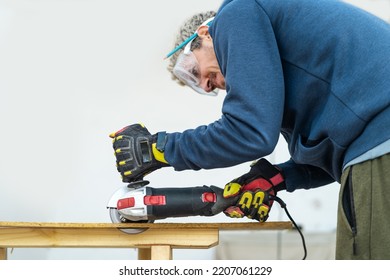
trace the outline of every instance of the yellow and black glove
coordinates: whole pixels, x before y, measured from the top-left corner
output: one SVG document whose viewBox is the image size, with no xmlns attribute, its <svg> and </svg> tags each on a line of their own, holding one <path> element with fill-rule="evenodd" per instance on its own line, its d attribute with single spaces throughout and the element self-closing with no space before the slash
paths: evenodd
<svg viewBox="0 0 390 280">
<path fill-rule="evenodd" d="M 228 207 L 224 212 L 227 216 L 234 218 L 241 218 L 245 216 L 249 218 L 264 222 L 268 219 L 269 213 L 273 203 L 273 199 L 278 191 L 286 189 L 284 178 L 280 169 L 270 163 L 265 159 L 261 159 L 252 164 L 249 172 L 233 180 L 224 186 L 223 198 L 238 197 L 238 201 L 236 205 Z"/>
<path fill-rule="evenodd" d="M 133 182 L 141 180 L 148 174 L 162 167 L 169 166 L 169 165 L 164 156 L 164 150 L 167 137 L 165 132 L 160 132 L 153 135 L 141 124 L 132 124 L 114 133 L 111 133 L 110 136 L 113 140 L 113 148 L 115 152 L 118 173 L 119 171 L 122 176 L 122 182 Z"/>
</svg>

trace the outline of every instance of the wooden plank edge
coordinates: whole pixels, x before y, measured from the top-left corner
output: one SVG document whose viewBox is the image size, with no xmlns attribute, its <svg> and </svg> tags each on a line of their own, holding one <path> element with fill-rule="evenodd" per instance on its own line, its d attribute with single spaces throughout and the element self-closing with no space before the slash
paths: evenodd
<svg viewBox="0 0 390 280">
<path fill-rule="evenodd" d="M 58 222 L 60 223 L 52 222 L 0 222 L 0 228 L 10 228 L 14 227 L 29 228 L 60 228 L 79 229 L 86 228 L 84 229 L 99 228 L 111 228 L 124 229 L 129 228 L 162 229 L 170 229 L 213 228 L 223 230 L 275 230 L 292 229 L 292 223 L 288 221 L 270 222 L 261 223 L 255 222 L 233 223 L 158 223 L 160 222 L 154 223 L 74 223 Z"/>
</svg>

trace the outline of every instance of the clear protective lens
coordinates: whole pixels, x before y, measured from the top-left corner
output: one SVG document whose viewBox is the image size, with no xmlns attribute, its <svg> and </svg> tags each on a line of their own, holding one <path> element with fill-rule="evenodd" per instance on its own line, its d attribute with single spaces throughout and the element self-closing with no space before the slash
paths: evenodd
<svg viewBox="0 0 390 280">
<path fill-rule="evenodd" d="M 200 74 L 199 65 L 197 60 L 193 52 L 189 51 L 190 52 L 183 51 L 178 57 L 174 68 L 173 69 L 173 74 L 182 82 L 197 92 L 201 94 L 215 96 L 218 94 L 218 89 L 214 89 L 213 91 L 209 92 L 205 91 L 200 85 Z"/>
<path fill-rule="evenodd" d="M 197 31 L 191 37 L 186 40 L 169 54 L 168 53 L 168 57 L 181 48 L 185 46 L 182 52 L 178 57 L 174 68 L 173 69 L 173 74 L 182 82 L 197 92 L 201 94 L 212 96 L 216 96 L 218 93 L 218 89 L 214 89 L 214 90 L 210 92 L 206 92 L 200 85 L 200 71 L 199 64 L 194 54 L 191 50 L 191 45 L 193 41 L 197 36 Z M 200 26 L 209 26 L 214 18 L 210 18 Z"/>
</svg>

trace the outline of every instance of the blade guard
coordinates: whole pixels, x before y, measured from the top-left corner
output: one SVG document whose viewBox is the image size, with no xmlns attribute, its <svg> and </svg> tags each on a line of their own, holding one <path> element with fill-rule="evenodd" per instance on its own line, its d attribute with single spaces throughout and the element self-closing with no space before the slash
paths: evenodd
<svg viewBox="0 0 390 280">
<path fill-rule="evenodd" d="M 128 188 L 127 186 L 123 186 L 115 192 L 111 198 L 108 203 L 107 208 L 113 208 L 117 210 L 119 214 L 124 216 L 127 220 L 135 222 L 144 221 L 148 220 L 146 204 L 145 206 L 144 202 L 144 198 L 146 195 L 146 188 L 140 188 L 136 189 Z"/>
</svg>

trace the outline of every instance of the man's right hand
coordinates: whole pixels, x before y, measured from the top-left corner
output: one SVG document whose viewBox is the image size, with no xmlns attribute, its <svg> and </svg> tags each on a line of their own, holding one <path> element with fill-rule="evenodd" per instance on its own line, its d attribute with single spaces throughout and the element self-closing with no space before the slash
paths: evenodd
<svg viewBox="0 0 390 280">
<path fill-rule="evenodd" d="M 286 188 L 283 175 L 280 170 L 265 159 L 261 159 L 251 165 L 250 171 L 226 184 L 224 190 L 223 195 L 225 198 L 238 197 L 237 204 L 228 208 L 223 212 L 228 216 L 234 218 L 241 218 L 245 216 L 251 219 L 257 220 L 264 223 L 268 218 L 273 202 L 272 196 L 276 196 L 277 191 L 282 190 Z"/>
</svg>

